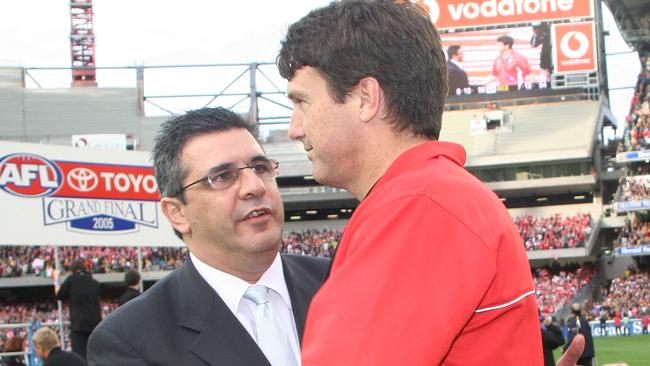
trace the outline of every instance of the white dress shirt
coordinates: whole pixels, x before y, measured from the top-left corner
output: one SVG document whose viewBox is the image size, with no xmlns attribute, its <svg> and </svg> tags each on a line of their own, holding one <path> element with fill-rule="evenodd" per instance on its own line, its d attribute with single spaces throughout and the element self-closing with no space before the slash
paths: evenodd
<svg viewBox="0 0 650 366">
<path fill-rule="evenodd" d="M 214 268 L 201 261 L 190 252 L 190 259 L 200 275 L 215 291 L 255 341 L 255 320 L 254 316 L 257 304 L 242 297 L 251 284 L 237 277 Z M 278 253 L 272 264 L 256 283 L 269 288 L 269 300 L 279 316 L 282 323 L 286 328 L 290 343 L 296 357 L 297 364 L 301 366 L 299 340 L 293 315 L 291 302 L 286 284 L 280 255 Z"/>
</svg>

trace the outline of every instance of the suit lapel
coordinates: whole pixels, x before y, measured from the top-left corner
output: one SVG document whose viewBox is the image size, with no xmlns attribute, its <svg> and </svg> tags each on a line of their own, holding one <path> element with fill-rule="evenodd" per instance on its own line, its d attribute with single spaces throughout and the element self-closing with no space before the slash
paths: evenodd
<svg viewBox="0 0 650 366">
<path fill-rule="evenodd" d="M 321 283 L 312 283 L 306 280 L 311 277 L 304 269 L 294 262 L 295 258 L 282 255 L 283 270 L 293 309 L 293 313 L 300 342 L 302 345 L 302 338 L 308 309 L 311 299 Z"/>
<path fill-rule="evenodd" d="M 210 365 L 247 366 L 271 366 L 253 339 L 222 300 L 198 273 L 189 259 L 183 267 L 179 276 L 180 308 L 179 325 L 197 332 L 196 338 L 191 346 L 190 351 Z"/>
</svg>

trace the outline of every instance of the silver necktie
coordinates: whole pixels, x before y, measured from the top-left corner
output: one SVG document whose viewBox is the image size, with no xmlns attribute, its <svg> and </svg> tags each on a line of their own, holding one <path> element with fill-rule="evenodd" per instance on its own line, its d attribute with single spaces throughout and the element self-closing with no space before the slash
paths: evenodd
<svg viewBox="0 0 650 366">
<path fill-rule="evenodd" d="M 288 337 L 288 332 L 292 330 L 282 325 L 280 320 L 269 299 L 269 288 L 263 285 L 252 285 L 247 290 L 243 297 L 254 302 L 257 306 L 255 313 L 255 323 L 257 342 L 260 348 L 270 362 L 272 366 L 296 366 L 296 359 Z"/>
</svg>

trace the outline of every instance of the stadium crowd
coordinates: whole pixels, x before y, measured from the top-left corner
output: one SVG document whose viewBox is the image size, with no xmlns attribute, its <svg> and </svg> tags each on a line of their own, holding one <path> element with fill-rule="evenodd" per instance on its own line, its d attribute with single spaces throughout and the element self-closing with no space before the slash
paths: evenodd
<svg viewBox="0 0 650 366">
<path fill-rule="evenodd" d="M 640 317 L 649 313 L 650 299 L 650 272 L 646 271 L 640 271 L 628 270 L 623 278 L 614 278 L 602 294 L 603 300 L 597 303 L 588 311 L 593 319 L 598 319 L 601 315 L 605 315 L 610 319 L 616 319 L 617 316 L 622 317 L 627 316 L 633 318 Z"/>
<path fill-rule="evenodd" d="M 558 213 L 553 215 L 542 217 L 535 216 L 528 214 L 520 215 L 514 218 L 514 222 L 518 229 L 527 251 L 583 247 L 591 231 L 591 214 L 578 213 L 575 215 L 567 215 Z"/>
<path fill-rule="evenodd" d="M 627 247 L 632 246 L 645 245 L 650 243 L 650 222 L 636 215 L 632 215 L 631 218 L 626 216 L 624 225 L 621 231 L 617 243 L 618 246 Z"/>
<path fill-rule="evenodd" d="M 518 216 L 513 219 L 522 237 L 526 250 L 538 250 L 583 247 L 591 232 L 591 215 L 579 213 L 575 215 L 556 214 L 544 217 L 539 217 L 526 214 Z M 73 259 L 82 258 L 92 273 L 106 273 L 123 272 L 130 268 L 137 268 L 137 247 L 63 247 L 58 248 L 63 273 L 67 272 Z M 49 278 L 54 267 L 54 246 L 0 246 L 0 277 L 40 276 Z M 326 257 L 331 257 L 342 235 L 342 231 L 324 228 L 288 232 L 283 235 L 282 252 L 287 253 Z M 144 272 L 172 270 L 179 267 L 187 257 L 187 249 L 183 247 L 142 247 L 141 252 Z"/>
<path fill-rule="evenodd" d="M 619 147 L 619 152 L 626 151 L 634 151 L 645 150 L 650 147 L 650 96 L 648 88 L 650 81 L 650 58 L 642 59 L 642 64 L 646 65 L 639 75 L 633 97 L 631 101 L 629 113 L 626 117 L 626 121 L 624 137 L 624 144 Z"/>
<path fill-rule="evenodd" d="M 644 175 L 640 176 L 636 175 L 637 176 L 627 176 L 619 178 L 619 187 L 616 196 L 615 201 L 619 202 L 636 201 L 644 200 L 650 198 L 650 175 Z"/>
<path fill-rule="evenodd" d="M 133 247 L 67 247 L 63 246 L 58 248 L 63 272 L 68 272 L 72 261 L 77 258 L 82 258 L 92 273 L 102 273 L 123 272 L 128 269 L 137 267 L 137 249 Z M 29 275 L 49 277 L 54 266 L 54 247 L 48 246 L 0 246 L 0 277 L 17 277 Z M 187 249 L 183 247 L 141 247 L 143 266 L 143 271 L 154 271 L 171 270 L 180 266 L 187 256 Z"/>
<path fill-rule="evenodd" d="M 563 266 L 546 266 L 533 269 L 533 277 L 538 305 L 542 316 L 551 315 L 560 310 L 586 286 L 587 286 L 597 273 L 595 265 L 587 263 L 582 265 L 574 264 Z"/>
</svg>

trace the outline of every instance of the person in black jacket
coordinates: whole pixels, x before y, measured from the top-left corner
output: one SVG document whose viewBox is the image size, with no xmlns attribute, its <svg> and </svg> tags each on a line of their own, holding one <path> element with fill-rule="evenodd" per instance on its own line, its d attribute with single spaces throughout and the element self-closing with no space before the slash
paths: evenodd
<svg viewBox="0 0 650 366">
<path fill-rule="evenodd" d="M 543 320 L 541 327 L 544 357 L 544 366 L 556 366 L 553 354 L 554 349 L 563 345 L 565 341 L 562 331 L 558 326 L 554 324 L 551 316 L 546 316 Z"/>
<path fill-rule="evenodd" d="M 100 295 L 100 284 L 93 278 L 82 260 L 78 259 L 73 261 L 70 267 L 72 274 L 66 278 L 63 283 L 59 286 L 59 273 L 56 269 L 53 274 L 56 297 L 62 301 L 69 301 L 70 325 L 70 338 L 72 346 L 72 351 L 80 355 L 85 359 L 87 343 L 90 334 L 101 320 L 101 310 L 99 301 Z"/>
<path fill-rule="evenodd" d="M 582 334 L 585 339 L 585 345 L 584 350 L 577 363 L 577 365 L 591 366 L 595 353 L 593 340 L 591 332 L 591 326 L 581 313 L 581 307 L 577 302 L 572 305 L 572 315 L 567 320 L 567 325 L 569 329 L 568 338 L 564 348 L 566 350 L 573 339 L 578 334 Z"/>
<path fill-rule="evenodd" d="M 85 366 L 86 364 L 83 358 L 75 353 L 62 350 L 58 336 L 53 330 L 47 327 L 42 327 L 35 332 L 32 338 L 33 345 L 38 356 L 44 361 L 43 366 Z"/>
<path fill-rule="evenodd" d="M 467 73 L 462 69 L 461 63 L 463 60 L 463 51 L 460 45 L 450 45 L 447 50 L 448 59 L 447 63 L 448 77 L 448 95 L 457 95 L 462 92 L 463 89 L 469 86 Z"/>
<path fill-rule="evenodd" d="M 131 269 L 126 271 L 124 275 L 124 282 L 127 287 L 125 291 L 117 300 L 118 305 L 121 306 L 130 300 L 134 299 L 136 297 L 140 294 L 140 274 L 135 270 Z"/>
</svg>

